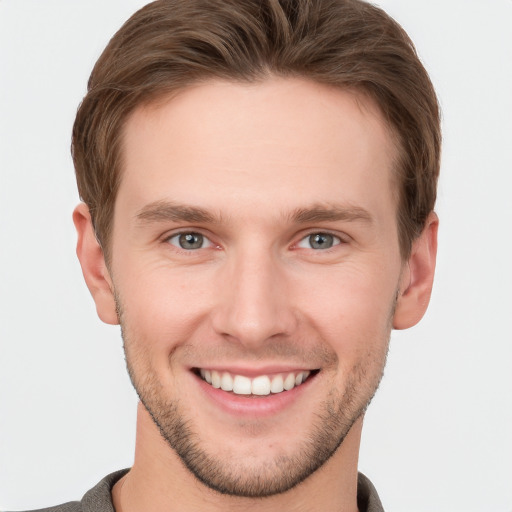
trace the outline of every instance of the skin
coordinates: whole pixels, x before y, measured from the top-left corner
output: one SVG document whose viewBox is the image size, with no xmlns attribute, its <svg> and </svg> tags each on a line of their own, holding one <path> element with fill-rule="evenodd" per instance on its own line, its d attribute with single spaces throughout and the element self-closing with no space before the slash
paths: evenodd
<svg viewBox="0 0 512 512">
<path fill-rule="evenodd" d="M 190 87 L 169 99 L 134 111 L 124 132 L 124 167 L 113 220 L 112 259 L 107 267 L 94 235 L 86 205 L 79 205 L 73 214 L 79 237 L 77 252 L 100 318 L 107 323 L 121 323 L 130 374 L 143 403 L 138 407 L 136 455 L 132 471 L 113 488 L 116 511 L 169 510 L 356 510 L 357 461 L 364 410 L 378 386 L 383 372 L 391 328 L 409 328 L 421 319 L 429 302 L 435 263 L 438 218 L 432 213 L 407 262 L 400 259 L 392 168 L 397 148 L 376 106 L 366 97 L 303 80 L 270 78 L 261 83 L 246 85 L 217 81 Z M 195 368 L 222 369 L 250 376 L 287 370 L 314 370 L 314 376 L 276 405 L 275 397 L 233 399 L 230 393 L 209 394 L 210 387 L 197 376 Z M 200 233 L 206 242 L 199 249 L 181 249 L 177 233 Z M 333 247 L 312 248 L 310 235 L 321 233 L 332 235 Z M 195 464 L 184 457 L 193 450 L 199 454 Z M 188 444 L 178 446 L 184 436 Z"/>
</svg>

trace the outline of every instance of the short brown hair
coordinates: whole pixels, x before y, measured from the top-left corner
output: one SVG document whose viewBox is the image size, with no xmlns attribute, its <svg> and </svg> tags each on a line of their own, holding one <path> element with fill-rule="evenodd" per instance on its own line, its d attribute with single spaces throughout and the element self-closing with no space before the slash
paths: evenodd
<svg viewBox="0 0 512 512">
<path fill-rule="evenodd" d="M 128 116 L 139 106 L 196 82 L 215 78 L 233 81 L 255 82 L 271 75 L 286 77 L 305 77 L 317 82 L 361 91 L 375 101 L 398 140 L 399 157 L 395 168 L 398 206 L 397 218 L 401 255 L 408 258 L 413 240 L 421 233 L 428 215 L 434 208 L 439 170 L 441 137 L 439 108 L 434 89 L 410 39 L 402 28 L 381 9 L 360 0 L 158 0 L 145 6 L 131 17 L 113 37 L 95 65 L 88 83 L 88 91 L 78 110 L 73 129 L 72 151 L 80 196 L 89 207 L 96 233 L 108 260 L 110 235 L 114 206 L 122 165 L 122 131 Z"/>
</svg>

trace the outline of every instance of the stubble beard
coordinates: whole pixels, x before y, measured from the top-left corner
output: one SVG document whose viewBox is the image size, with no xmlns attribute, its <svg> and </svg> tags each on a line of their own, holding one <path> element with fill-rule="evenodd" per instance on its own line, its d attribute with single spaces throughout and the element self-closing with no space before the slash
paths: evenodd
<svg viewBox="0 0 512 512">
<path fill-rule="evenodd" d="M 372 371 L 372 380 L 368 382 L 368 368 L 374 364 L 375 354 L 369 354 L 358 366 L 353 368 L 344 392 L 333 389 L 319 407 L 309 432 L 292 454 L 277 453 L 272 460 L 257 465 L 237 462 L 230 456 L 217 457 L 209 453 L 203 445 L 204 441 L 195 429 L 191 418 L 187 418 L 184 408 L 179 399 L 167 400 L 165 391 L 151 368 L 135 369 L 132 359 L 139 361 L 139 357 L 130 357 L 131 342 L 123 318 L 119 300 L 117 305 L 124 345 L 128 373 L 139 398 L 158 428 L 162 436 L 179 457 L 184 465 L 198 480 L 211 489 L 225 495 L 236 497 L 263 498 L 286 492 L 302 482 L 320 468 L 333 456 L 344 440 L 355 422 L 363 415 L 377 390 L 383 375 L 389 342 L 389 335 L 380 359 L 378 372 Z"/>
</svg>

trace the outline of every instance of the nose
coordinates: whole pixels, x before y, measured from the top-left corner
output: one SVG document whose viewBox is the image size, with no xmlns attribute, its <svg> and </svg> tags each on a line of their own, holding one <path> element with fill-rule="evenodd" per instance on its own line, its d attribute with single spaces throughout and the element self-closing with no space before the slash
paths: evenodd
<svg viewBox="0 0 512 512">
<path fill-rule="evenodd" d="M 219 276 L 218 292 L 212 317 L 213 327 L 216 332 L 251 349 L 259 348 L 261 344 L 279 336 L 289 336 L 296 327 L 297 320 L 285 270 L 282 263 L 273 255 L 262 251 L 248 251 L 230 260 Z"/>
</svg>

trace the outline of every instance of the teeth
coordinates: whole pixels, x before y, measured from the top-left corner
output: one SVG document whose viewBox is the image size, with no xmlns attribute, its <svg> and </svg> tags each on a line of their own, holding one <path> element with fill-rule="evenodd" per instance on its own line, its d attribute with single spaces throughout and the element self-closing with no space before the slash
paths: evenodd
<svg viewBox="0 0 512 512">
<path fill-rule="evenodd" d="M 271 383 L 270 390 L 273 393 L 280 393 L 280 392 L 284 391 L 283 379 L 282 375 L 278 375 L 273 378 Z"/>
<path fill-rule="evenodd" d="M 236 394 L 251 394 L 251 379 L 247 377 L 238 375 L 234 377 L 233 384 L 233 392 Z"/>
<path fill-rule="evenodd" d="M 211 383 L 214 388 L 220 388 L 221 386 L 221 377 L 219 373 L 220 372 L 214 371 L 211 372 L 211 377 L 212 381 Z"/>
<path fill-rule="evenodd" d="M 251 391 L 252 389 L 252 394 L 257 395 L 269 395 L 271 390 L 271 384 L 270 380 L 268 376 L 260 376 L 252 380 L 252 384 Z"/>
<path fill-rule="evenodd" d="M 289 373 L 291 374 L 288 374 L 284 381 L 284 383 L 283 385 L 285 390 L 288 390 L 286 391 L 293 389 L 295 386 L 295 376 L 293 373 Z"/>
<path fill-rule="evenodd" d="M 225 372 L 222 374 L 221 383 L 221 389 L 225 391 L 232 391 L 233 389 L 233 379 L 229 373 Z"/>
<path fill-rule="evenodd" d="M 233 375 L 227 372 L 220 372 L 213 370 L 200 369 L 199 373 L 204 380 L 215 388 L 220 389 L 242 395 L 253 395 L 262 396 L 279 393 L 290 390 L 297 386 L 301 385 L 310 375 L 311 371 L 304 371 L 296 373 L 291 372 L 287 374 L 278 374 L 272 377 L 266 375 L 262 375 L 251 379 L 245 376 L 237 375 Z"/>
</svg>

